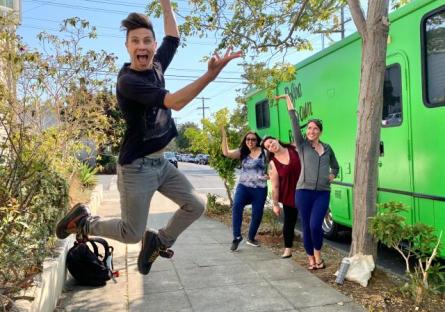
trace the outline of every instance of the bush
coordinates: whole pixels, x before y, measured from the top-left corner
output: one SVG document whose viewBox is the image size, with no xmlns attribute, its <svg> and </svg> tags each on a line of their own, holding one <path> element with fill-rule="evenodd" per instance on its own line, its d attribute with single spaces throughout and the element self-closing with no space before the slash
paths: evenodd
<svg viewBox="0 0 445 312">
<path fill-rule="evenodd" d="M 231 207 L 228 205 L 220 202 L 218 196 L 215 194 L 208 193 L 207 196 L 207 205 L 206 214 L 211 215 L 221 215 L 232 212 L 231 211 Z"/>
<path fill-rule="evenodd" d="M 99 166 L 99 172 L 103 174 L 116 174 L 117 160 L 117 156 L 113 155 L 102 154 L 99 158 L 98 156 L 97 162 Z"/>
<path fill-rule="evenodd" d="M 118 127 L 108 118 L 109 99 L 115 99 L 110 92 L 105 92 L 110 81 L 108 77 L 98 77 L 97 72 L 103 70 L 113 72 L 115 57 L 104 52 L 84 51 L 79 45 L 80 40 L 94 37 L 94 30 L 87 21 L 73 18 L 64 21 L 60 29 L 65 34 L 59 37 L 43 32 L 38 36 L 41 43 L 54 53 L 47 54 L 29 50 L 17 36 L 11 19 L 2 17 L 0 21 L 0 34 L 2 44 L 0 48 L 0 63 L 5 71 L 4 79 L 0 79 L 0 308 L 5 311 L 13 306 L 14 291 L 29 285 L 33 275 L 41 269 L 41 263 L 51 250 L 51 244 L 55 241 L 54 230 L 56 222 L 62 215 L 67 207 L 68 193 L 67 183 L 78 173 L 85 188 L 95 184 L 94 169 L 79 167 L 75 156 L 86 147 L 85 142 L 93 142 L 98 145 L 107 143 L 109 136 L 119 137 L 120 131 L 115 131 Z M 53 122 L 47 123 L 48 118 Z"/>
<path fill-rule="evenodd" d="M 439 291 L 444 290 L 445 273 L 443 266 L 434 263 L 440 243 L 442 233 L 437 237 L 432 227 L 420 223 L 412 224 L 407 224 L 404 217 L 399 214 L 407 209 L 403 204 L 395 202 L 380 204 L 378 214 L 374 217 L 370 218 L 370 232 L 378 241 L 391 248 L 393 248 L 404 258 L 406 267 L 406 273 L 409 278 L 409 283 L 406 284 L 402 290 L 406 292 L 415 299 L 416 304 L 421 303 L 425 296 Z M 416 264 L 412 270 L 410 260 L 413 256 L 416 260 Z M 400 247 L 403 240 L 407 242 L 405 248 Z"/>
<path fill-rule="evenodd" d="M 40 270 L 40 265 L 48 253 L 47 245 L 54 237 L 54 230 L 56 223 L 62 216 L 68 203 L 68 187 L 66 181 L 58 174 L 50 170 L 43 163 L 33 163 L 31 172 L 27 172 L 29 176 L 23 176 L 26 170 L 18 170 L 19 181 L 12 189 L 5 178 L 6 170 L 0 171 L 1 186 L 0 191 L 0 285 L 3 295 L 13 292 L 27 285 L 31 276 Z"/>
<path fill-rule="evenodd" d="M 95 168 L 91 168 L 88 164 L 84 163 L 80 164 L 78 173 L 80 182 L 84 188 L 91 188 L 95 186 L 97 184 L 98 180 L 96 175 L 99 169 Z"/>
</svg>

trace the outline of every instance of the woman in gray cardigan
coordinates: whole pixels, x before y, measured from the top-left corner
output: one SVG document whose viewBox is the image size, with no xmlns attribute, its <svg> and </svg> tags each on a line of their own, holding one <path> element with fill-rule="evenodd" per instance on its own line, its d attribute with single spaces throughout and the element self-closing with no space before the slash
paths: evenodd
<svg viewBox="0 0 445 312">
<path fill-rule="evenodd" d="M 327 144 L 320 141 L 320 137 L 322 133 L 323 126 L 320 120 L 314 119 L 308 121 L 306 131 L 306 137 L 304 138 L 300 130 L 299 118 L 288 94 L 275 97 L 278 99 L 282 98 L 286 99 L 288 109 L 291 120 L 296 147 L 299 153 L 302 164 L 301 174 L 297 185 L 296 198 L 297 206 L 300 210 L 302 224 L 304 247 L 307 254 L 309 263 L 308 268 L 310 270 L 326 268 L 324 262 L 321 256 L 321 249 L 323 241 L 323 236 L 322 223 L 329 207 L 330 191 L 330 184 L 336 177 L 339 171 L 339 166 L 332 148 Z"/>
</svg>

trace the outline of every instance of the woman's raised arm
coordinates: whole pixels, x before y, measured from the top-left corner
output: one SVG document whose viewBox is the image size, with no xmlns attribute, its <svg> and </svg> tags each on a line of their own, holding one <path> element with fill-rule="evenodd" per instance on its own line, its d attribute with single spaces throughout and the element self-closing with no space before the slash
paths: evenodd
<svg viewBox="0 0 445 312">
<path fill-rule="evenodd" d="M 228 149 L 228 145 L 227 136 L 224 127 L 221 127 L 222 140 L 221 145 L 222 152 L 224 156 L 229 158 L 236 159 L 240 159 L 241 155 L 240 150 L 238 149 L 230 150 Z"/>
<path fill-rule="evenodd" d="M 300 147 L 304 141 L 304 139 L 301 132 L 298 115 L 295 109 L 291 99 L 289 95 L 288 94 L 284 94 L 284 95 L 277 96 L 275 97 L 278 101 L 278 99 L 283 99 L 283 97 L 286 101 L 288 111 L 291 121 L 293 135 L 295 144 L 297 149 L 300 149 Z"/>
</svg>

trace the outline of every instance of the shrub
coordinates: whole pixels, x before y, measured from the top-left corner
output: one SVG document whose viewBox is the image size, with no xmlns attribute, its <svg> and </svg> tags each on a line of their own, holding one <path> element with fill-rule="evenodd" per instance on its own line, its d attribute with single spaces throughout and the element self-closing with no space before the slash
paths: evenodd
<svg viewBox="0 0 445 312">
<path fill-rule="evenodd" d="M 220 202 L 218 196 L 215 194 L 208 193 L 207 196 L 207 207 L 206 214 L 211 215 L 221 215 L 232 212 L 231 211 L 231 209 L 229 205 Z"/>
<path fill-rule="evenodd" d="M 94 187 L 97 183 L 98 182 L 96 174 L 97 174 L 98 170 L 97 168 L 91 168 L 88 164 L 84 163 L 80 163 L 79 169 L 78 173 L 80 182 L 84 188 L 90 188 Z"/>
<path fill-rule="evenodd" d="M 97 76 L 98 71 L 114 71 L 114 56 L 104 52 L 86 51 L 80 47 L 79 41 L 84 38 L 95 38 L 95 32 L 86 21 L 75 18 L 65 20 L 59 30 L 65 33 L 61 38 L 44 32 L 37 36 L 47 53 L 41 53 L 28 49 L 15 34 L 15 28 L 9 18 L 1 17 L 0 22 L 0 62 L 3 66 L 5 79 L 0 79 L 0 306 L 4 310 L 13 306 L 13 295 L 16 290 L 28 286 L 33 274 L 39 271 L 43 260 L 51 249 L 47 247 L 55 240 L 54 231 L 56 222 L 66 209 L 68 196 L 67 183 L 79 169 L 76 155 L 85 148 L 84 142 L 104 143 L 109 135 L 106 131 L 112 126 L 107 118 L 104 105 L 113 96 L 99 98 L 110 83 L 110 77 Z M 80 167 L 80 174 L 85 187 L 95 183 L 94 169 Z"/>
<path fill-rule="evenodd" d="M 403 290 L 410 294 L 415 300 L 417 305 L 429 294 L 442 290 L 444 289 L 445 274 L 443 266 L 434 263 L 440 243 L 442 232 L 437 238 L 432 227 L 418 223 L 410 225 L 405 222 L 405 218 L 399 214 L 407 209 L 403 204 L 395 202 L 380 204 L 378 214 L 374 217 L 370 218 L 370 232 L 378 241 L 389 247 L 393 248 L 404 258 L 406 266 L 406 273 L 409 278 L 409 282 L 405 285 Z M 416 258 L 414 269 L 411 268 L 410 258 Z M 403 240 L 407 242 L 405 248 L 400 247 Z"/>
<path fill-rule="evenodd" d="M 117 160 L 117 156 L 113 155 L 102 154 L 98 157 L 97 162 L 99 166 L 99 172 L 103 174 L 116 174 Z"/>
<path fill-rule="evenodd" d="M 33 163 L 34 171 L 28 172 L 28 176 L 20 176 L 15 187 L 9 188 L 5 179 L 6 169 L 0 172 L 1 185 L 0 190 L 0 286 L 3 294 L 11 293 L 27 284 L 34 273 L 38 272 L 41 263 L 48 254 L 47 244 L 54 236 L 54 230 L 56 222 L 63 215 L 68 199 L 68 188 L 65 180 L 58 174 L 48 169 L 41 163 Z M 19 174 L 25 174 L 24 170 L 18 170 Z"/>
</svg>

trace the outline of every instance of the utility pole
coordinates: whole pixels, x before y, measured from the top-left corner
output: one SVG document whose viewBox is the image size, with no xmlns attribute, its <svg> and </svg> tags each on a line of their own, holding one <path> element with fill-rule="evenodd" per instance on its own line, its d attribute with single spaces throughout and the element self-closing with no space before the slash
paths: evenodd
<svg viewBox="0 0 445 312">
<path fill-rule="evenodd" d="M 345 17 L 344 6 L 342 6 L 341 9 L 341 27 L 340 31 L 341 35 L 341 39 L 344 39 L 345 35 L 345 22 L 346 24 Z"/>
<path fill-rule="evenodd" d="M 341 39 L 344 39 L 345 35 L 345 25 L 346 23 L 351 21 L 351 17 L 345 20 L 345 8 L 343 5 L 341 8 L 340 14 L 340 18 L 341 24 L 339 29 L 321 30 L 314 33 L 321 33 L 322 49 L 326 48 L 325 47 L 325 38 L 328 38 L 332 43 L 332 39 L 330 39 L 329 34 L 336 33 L 340 33 L 341 37 Z"/>
<path fill-rule="evenodd" d="M 199 97 L 195 99 L 199 99 L 202 100 L 202 106 L 197 108 L 198 110 L 202 110 L 202 119 L 205 119 L 205 110 L 210 108 L 207 106 L 205 106 L 205 100 L 209 100 L 211 98 L 201 97 Z"/>
</svg>

